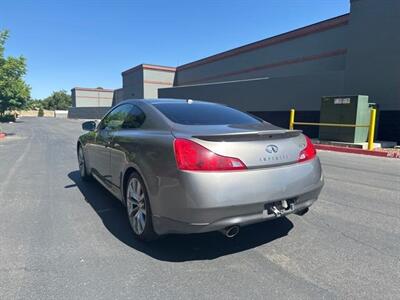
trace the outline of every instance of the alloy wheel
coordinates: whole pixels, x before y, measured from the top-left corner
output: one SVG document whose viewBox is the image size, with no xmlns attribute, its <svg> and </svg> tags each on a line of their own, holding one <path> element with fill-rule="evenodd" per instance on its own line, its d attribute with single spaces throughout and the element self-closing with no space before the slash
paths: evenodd
<svg viewBox="0 0 400 300">
<path fill-rule="evenodd" d="M 78 160 L 80 173 L 81 177 L 85 177 L 86 175 L 85 165 L 85 161 L 82 148 L 83 147 L 79 147 L 78 154 Z"/>
<path fill-rule="evenodd" d="M 132 178 L 128 184 L 127 193 L 127 208 L 129 220 L 132 228 L 137 235 L 141 235 L 145 229 L 146 223 L 146 209 L 145 196 L 145 192 L 140 181 L 136 178 Z"/>
</svg>

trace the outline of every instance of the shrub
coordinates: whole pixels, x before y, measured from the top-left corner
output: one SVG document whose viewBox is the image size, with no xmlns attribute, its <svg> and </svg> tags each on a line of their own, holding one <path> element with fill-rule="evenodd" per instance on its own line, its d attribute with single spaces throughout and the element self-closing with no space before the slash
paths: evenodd
<svg viewBox="0 0 400 300">
<path fill-rule="evenodd" d="M 44 115 L 44 110 L 41 108 L 39 108 L 38 115 L 38 117 L 43 117 Z"/>
<path fill-rule="evenodd" d="M 15 122 L 16 120 L 16 119 L 14 114 L 2 114 L 4 115 L 0 115 L 0 122 Z"/>
</svg>

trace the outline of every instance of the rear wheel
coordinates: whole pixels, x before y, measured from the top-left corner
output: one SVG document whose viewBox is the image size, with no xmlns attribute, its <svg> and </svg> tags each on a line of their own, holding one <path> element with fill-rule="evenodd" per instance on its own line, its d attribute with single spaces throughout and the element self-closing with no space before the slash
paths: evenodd
<svg viewBox="0 0 400 300">
<path fill-rule="evenodd" d="M 126 190 L 126 205 L 128 217 L 131 227 L 136 237 L 142 240 L 150 241 L 157 237 L 153 229 L 152 220 L 152 215 L 148 198 L 148 195 L 143 181 L 137 173 L 132 173 L 129 178 Z"/>
<path fill-rule="evenodd" d="M 78 159 L 80 175 L 82 179 L 82 180 L 86 181 L 90 180 L 91 176 L 88 172 L 87 170 L 86 163 L 84 155 L 82 146 L 79 146 L 78 151 Z"/>
</svg>

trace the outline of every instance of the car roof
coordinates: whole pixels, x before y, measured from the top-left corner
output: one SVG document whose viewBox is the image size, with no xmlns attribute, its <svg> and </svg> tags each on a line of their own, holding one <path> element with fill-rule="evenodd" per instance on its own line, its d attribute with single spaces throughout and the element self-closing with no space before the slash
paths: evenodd
<svg viewBox="0 0 400 300">
<path fill-rule="evenodd" d="M 152 104 L 169 103 L 173 104 L 182 103 L 186 103 L 189 101 L 187 100 L 191 100 L 196 103 L 210 104 L 219 105 L 216 103 L 206 101 L 191 99 L 182 99 L 164 98 L 160 98 L 156 99 L 128 99 L 123 101 L 117 104 L 126 103 L 142 103 L 149 104 L 154 105 Z"/>
</svg>

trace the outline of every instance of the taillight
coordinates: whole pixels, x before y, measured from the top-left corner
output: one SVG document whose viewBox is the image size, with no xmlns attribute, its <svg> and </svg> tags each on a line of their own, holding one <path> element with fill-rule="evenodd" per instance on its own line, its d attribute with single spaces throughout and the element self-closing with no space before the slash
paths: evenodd
<svg viewBox="0 0 400 300">
<path fill-rule="evenodd" d="M 219 155 L 200 145 L 192 141 L 185 139 L 181 139 L 179 138 L 174 140 L 174 147 L 175 157 L 177 164 L 178 169 L 182 170 L 201 171 L 222 171 L 241 170 L 246 169 L 245 164 L 240 160 L 236 158 L 228 157 Z"/>
<path fill-rule="evenodd" d="M 298 158 L 298 162 L 303 162 L 312 159 L 316 156 L 316 151 L 314 147 L 310 138 L 304 135 L 304 136 L 306 140 L 306 144 L 305 148 L 301 151 Z"/>
</svg>

